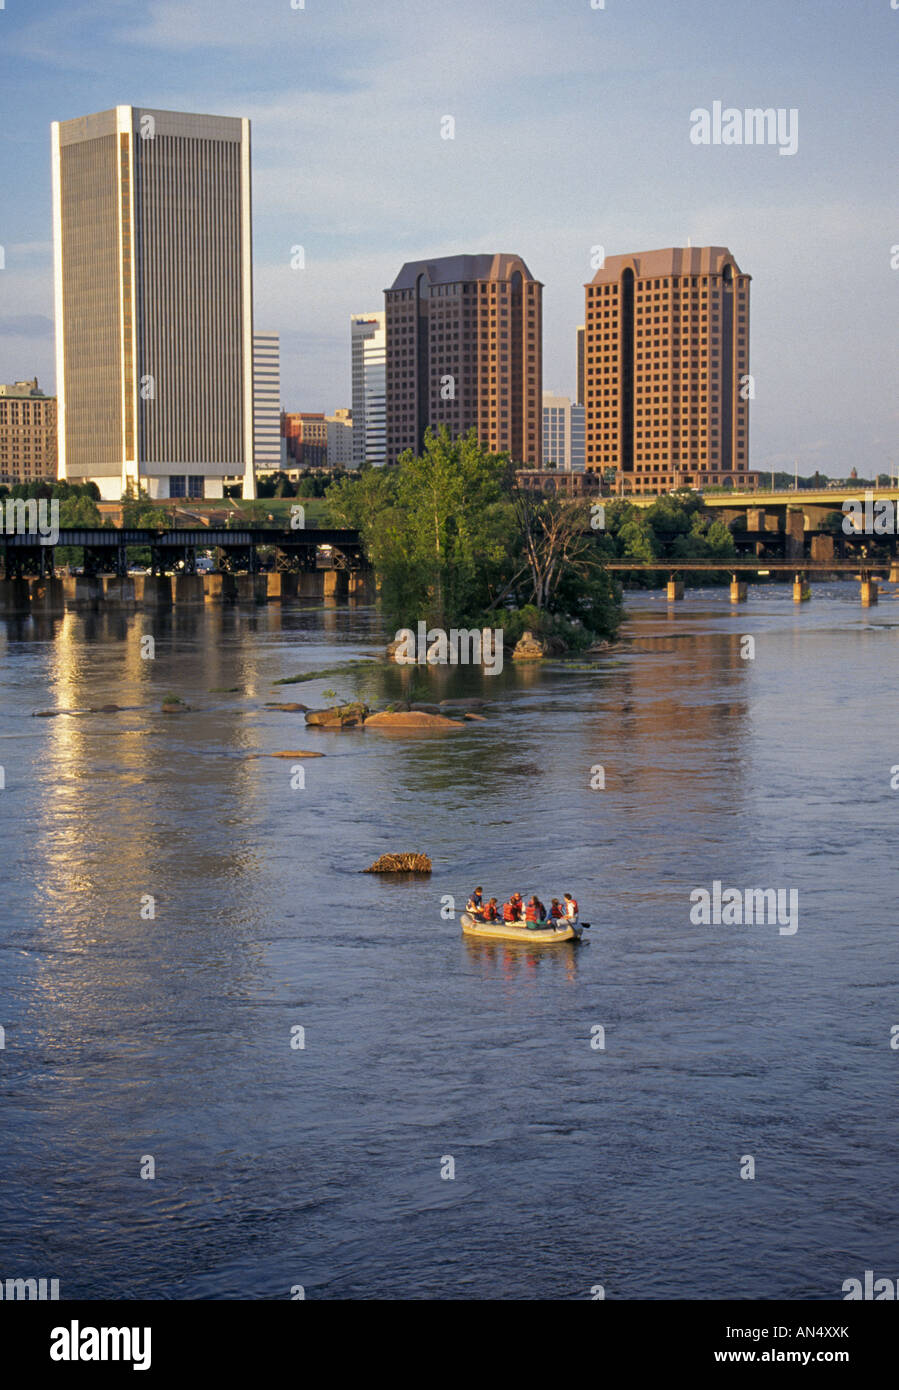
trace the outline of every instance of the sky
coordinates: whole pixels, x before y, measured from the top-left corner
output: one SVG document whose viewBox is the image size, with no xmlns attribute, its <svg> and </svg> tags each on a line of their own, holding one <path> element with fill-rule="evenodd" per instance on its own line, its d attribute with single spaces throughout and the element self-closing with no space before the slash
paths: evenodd
<svg viewBox="0 0 899 1390">
<path fill-rule="evenodd" d="M 899 215 L 896 198 L 898 0 L 489 0 L 51 0 L 0 0 L 0 382 L 37 376 L 45 390 L 54 387 L 49 123 L 123 104 L 247 117 L 252 121 L 255 324 L 281 333 L 283 407 L 329 411 L 350 403 L 349 315 L 383 308 L 383 294 L 405 261 L 463 253 L 518 253 L 544 285 L 544 389 L 575 394 L 576 338 L 595 246 L 611 255 L 686 244 L 727 246 L 751 278 L 751 467 L 863 474 L 899 468 L 896 326 L 899 297 Z M 695 144 L 692 112 L 726 107 L 796 111 L 797 152 L 782 155 L 776 145 Z M 305 269 L 292 268 L 294 246 L 304 247 Z"/>
</svg>

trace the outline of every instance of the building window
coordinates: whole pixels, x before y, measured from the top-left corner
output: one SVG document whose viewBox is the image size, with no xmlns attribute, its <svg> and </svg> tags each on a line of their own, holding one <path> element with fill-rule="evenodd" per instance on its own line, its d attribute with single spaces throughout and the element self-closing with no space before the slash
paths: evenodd
<svg viewBox="0 0 899 1390">
<path fill-rule="evenodd" d="M 190 498 L 204 498 L 204 480 L 203 476 L 190 475 L 188 482 L 189 482 L 188 494 Z"/>
<path fill-rule="evenodd" d="M 169 481 L 169 494 L 170 498 L 184 498 L 186 495 L 186 482 L 185 475 L 171 475 Z"/>
</svg>

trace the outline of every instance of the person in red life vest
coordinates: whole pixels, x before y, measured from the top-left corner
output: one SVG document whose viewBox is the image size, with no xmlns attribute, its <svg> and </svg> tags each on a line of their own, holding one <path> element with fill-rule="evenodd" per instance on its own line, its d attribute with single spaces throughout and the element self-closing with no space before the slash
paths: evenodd
<svg viewBox="0 0 899 1390">
<path fill-rule="evenodd" d="M 525 921 L 529 924 L 535 924 L 542 920 L 541 907 L 536 895 L 532 895 L 527 904 L 525 914 Z"/>
<path fill-rule="evenodd" d="M 497 900 L 494 896 L 489 901 L 484 910 L 484 920 L 490 922 L 495 922 L 499 920 L 500 914 L 497 904 Z"/>
<path fill-rule="evenodd" d="M 515 892 L 504 906 L 503 911 L 503 920 L 510 923 L 514 923 L 523 919 L 523 901 L 520 892 Z"/>
<path fill-rule="evenodd" d="M 563 893 L 564 901 L 564 914 L 567 925 L 575 926 L 578 922 L 578 916 L 579 910 L 577 902 L 569 892 Z"/>
<path fill-rule="evenodd" d="M 549 916 L 549 920 L 554 926 L 561 924 L 565 914 L 564 910 L 557 898 L 552 898 Z"/>
</svg>

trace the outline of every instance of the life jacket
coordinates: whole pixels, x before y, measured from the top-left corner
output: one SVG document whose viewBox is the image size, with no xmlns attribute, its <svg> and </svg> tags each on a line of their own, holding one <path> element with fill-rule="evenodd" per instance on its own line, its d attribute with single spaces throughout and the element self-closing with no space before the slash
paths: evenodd
<svg viewBox="0 0 899 1390">
<path fill-rule="evenodd" d="M 502 913 L 504 921 L 509 922 L 515 921 L 517 916 L 517 908 L 510 902 L 508 902 L 503 905 Z"/>
<path fill-rule="evenodd" d="M 469 904 L 470 908 L 478 909 L 482 907 L 483 903 L 482 895 L 473 892 L 469 900 Z"/>
<path fill-rule="evenodd" d="M 569 919 L 577 917 L 579 909 L 577 901 L 573 898 L 570 900 L 566 900 L 565 914 Z"/>
<path fill-rule="evenodd" d="M 564 916 L 564 910 L 557 904 L 550 909 L 550 917 L 557 920 Z"/>
<path fill-rule="evenodd" d="M 485 920 L 493 922 L 497 920 L 499 914 L 496 908 L 488 905 L 484 910 L 484 914 Z"/>
<path fill-rule="evenodd" d="M 525 917 L 525 921 L 534 922 L 540 920 L 539 915 L 539 908 L 537 905 L 529 903 L 526 908 Z"/>
</svg>

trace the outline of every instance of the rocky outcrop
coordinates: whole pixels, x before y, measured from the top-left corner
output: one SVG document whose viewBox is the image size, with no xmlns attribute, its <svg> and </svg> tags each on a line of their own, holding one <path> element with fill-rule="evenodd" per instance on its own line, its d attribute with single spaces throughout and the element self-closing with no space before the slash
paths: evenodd
<svg viewBox="0 0 899 1390">
<path fill-rule="evenodd" d="M 552 656 L 558 656 L 564 654 L 567 648 L 563 639 L 556 636 L 539 637 L 529 630 L 525 630 L 515 647 L 512 654 L 513 660 L 537 660 Z"/>
<path fill-rule="evenodd" d="M 413 710 L 405 711 L 394 710 L 377 713 L 368 717 L 365 721 L 365 729 L 406 730 L 412 731 L 429 730 L 450 730 L 464 728 L 464 723 L 439 714 L 430 714 L 426 712 Z"/>
<path fill-rule="evenodd" d="M 538 660 L 543 658 L 544 654 L 543 644 L 530 630 L 526 630 L 516 644 L 512 654 L 513 660 Z"/>
<path fill-rule="evenodd" d="M 305 720 L 306 725 L 334 730 L 363 726 L 369 713 L 367 706 L 360 702 L 351 704 L 331 707 L 327 709 L 306 711 Z"/>
<path fill-rule="evenodd" d="M 430 873 L 432 869 L 431 859 L 423 854 L 416 853 L 384 854 L 363 872 L 370 873 L 412 872 Z"/>
</svg>

